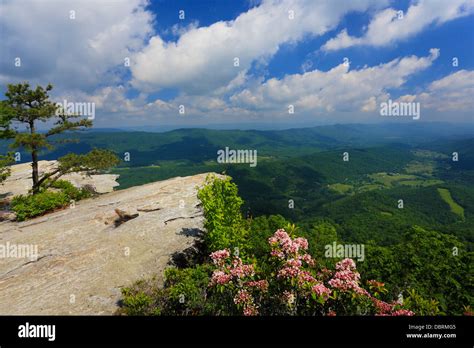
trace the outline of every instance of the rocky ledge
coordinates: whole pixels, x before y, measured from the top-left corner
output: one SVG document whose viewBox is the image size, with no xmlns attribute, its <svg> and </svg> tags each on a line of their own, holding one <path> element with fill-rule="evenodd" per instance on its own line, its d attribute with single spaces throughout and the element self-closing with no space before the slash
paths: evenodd
<svg viewBox="0 0 474 348">
<path fill-rule="evenodd" d="M 47 315 L 112 314 L 117 310 L 122 287 L 131 285 L 136 280 L 157 275 L 159 283 L 171 256 L 181 252 L 193 246 L 203 228 L 203 214 L 197 195 L 197 189 L 204 184 L 207 173 L 188 177 L 180 177 L 109 193 L 78 202 L 73 207 L 23 222 L 4 221 L 0 223 L 0 314 Z"/>
<path fill-rule="evenodd" d="M 0 185 L 0 197 L 5 198 L 10 198 L 16 195 L 27 194 L 32 187 L 31 161 L 29 162 L 10 166 L 11 173 L 4 183 Z M 97 193 L 105 193 L 112 192 L 115 186 L 116 187 L 120 185 L 117 181 L 119 175 L 115 174 L 109 174 L 87 175 L 83 173 L 72 173 L 61 176 L 61 180 L 66 180 L 70 182 L 75 186 L 79 188 L 88 187 Z M 43 160 L 38 162 L 38 167 L 40 175 L 46 172 L 50 172 L 56 168 L 58 163 L 57 161 L 49 161 Z"/>
</svg>

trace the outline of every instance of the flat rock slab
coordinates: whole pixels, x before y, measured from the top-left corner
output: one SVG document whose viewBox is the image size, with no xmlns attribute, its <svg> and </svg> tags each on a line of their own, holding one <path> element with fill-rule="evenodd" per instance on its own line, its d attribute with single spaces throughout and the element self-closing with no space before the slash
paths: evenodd
<svg viewBox="0 0 474 348">
<path fill-rule="evenodd" d="M 0 223 L 0 246 L 25 245 L 37 246 L 38 258 L 34 261 L 26 257 L 0 257 L 0 315 L 91 315 L 112 314 L 116 311 L 122 288 L 130 285 L 138 279 L 157 275 L 159 283 L 172 254 L 185 250 L 195 243 L 196 229 L 202 230 L 204 218 L 197 195 L 197 187 L 203 186 L 207 173 L 188 177 L 180 177 L 105 194 L 98 197 L 77 202 L 73 207 L 20 223 L 7 221 Z M 127 212 L 138 212 L 139 216 L 116 225 L 114 221 L 118 218 L 115 208 Z"/>
<path fill-rule="evenodd" d="M 10 166 L 11 174 L 0 187 L 0 198 L 10 198 L 17 195 L 23 194 L 27 194 L 32 187 L 32 171 L 31 162 L 29 162 Z M 66 180 L 70 182 L 75 186 L 79 188 L 87 186 L 92 187 L 96 193 L 105 193 L 112 192 L 115 186 L 116 187 L 120 185 L 117 181 L 119 175 L 115 174 L 109 174 L 87 175 L 83 173 L 72 173 L 61 176 L 61 180 Z M 38 162 L 38 167 L 40 175 L 50 172 L 57 168 L 58 162 L 54 160 L 50 161 L 43 160 Z"/>
</svg>

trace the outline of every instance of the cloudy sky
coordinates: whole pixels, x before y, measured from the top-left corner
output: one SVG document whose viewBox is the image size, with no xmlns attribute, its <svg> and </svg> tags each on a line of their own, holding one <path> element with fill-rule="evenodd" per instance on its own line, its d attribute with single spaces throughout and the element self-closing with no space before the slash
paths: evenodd
<svg viewBox="0 0 474 348">
<path fill-rule="evenodd" d="M 99 127 L 120 127 L 168 124 L 202 126 L 225 123 L 294 124 L 308 122 L 316 124 L 383 122 L 379 105 L 388 100 L 421 103 L 421 120 L 412 122 L 434 121 L 472 122 L 474 118 L 474 0 L 426 0 L 400 1 L 378 0 L 157 0 L 153 1 L 137 0 L 0 0 L 0 91 L 3 95 L 8 83 L 27 81 L 34 85 L 51 83 L 55 86 L 53 96 L 55 101 L 94 102 L 96 109 L 95 125 Z"/>
</svg>

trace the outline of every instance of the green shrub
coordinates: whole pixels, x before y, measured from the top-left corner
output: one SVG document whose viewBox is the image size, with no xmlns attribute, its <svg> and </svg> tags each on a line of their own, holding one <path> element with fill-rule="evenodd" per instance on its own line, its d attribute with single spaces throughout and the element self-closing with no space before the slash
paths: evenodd
<svg viewBox="0 0 474 348">
<path fill-rule="evenodd" d="M 146 310 L 152 302 L 152 298 L 144 293 L 142 292 L 133 293 L 130 288 L 126 288 L 121 291 L 124 297 L 123 304 L 127 309 L 126 315 L 142 315 L 146 314 Z"/>
<path fill-rule="evenodd" d="M 16 214 L 18 222 L 37 216 L 45 214 L 45 213 L 68 205 L 70 200 L 68 196 L 63 192 L 54 192 L 47 191 L 32 195 L 21 195 L 13 197 L 11 204 L 11 208 Z"/>
<path fill-rule="evenodd" d="M 153 278 L 148 280 L 140 280 L 136 282 L 130 287 L 126 287 L 121 290 L 122 294 L 121 307 L 116 314 L 121 315 L 130 315 L 134 316 L 145 315 L 161 315 L 159 302 L 165 298 L 162 296 L 163 290 L 158 289 L 156 279 Z"/>
<path fill-rule="evenodd" d="M 207 310 L 206 295 L 207 289 L 210 279 L 210 267 L 207 265 L 198 265 L 193 268 L 177 269 L 179 268 L 169 268 L 165 271 L 165 275 L 168 300 L 167 307 L 164 312 L 169 315 L 203 315 Z"/>
<path fill-rule="evenodd" d="M 34 195 L 21 195 L 14 197 L 11 203 L 11 209 L 16 213 L 18 221 L 23 221 L 27 219 L 35 217 L 66 206 L 70 204 L 71 200 L 78 201 L 91 196 L 90 192 L 84 189 L 78 189 L 70 182 L 63 180 L 58 180 L 51 185 L 52 188 L 59 189 L 60 192 L 49 191 L 43 188 L 40 192 Z"/>
<path fill-rule="evenodd" d="M 415 312 L 419 315 L 423 316 L 427 316 L 444 315 L 444 313 L 440 310 L 439 306 L 439 302 L 433 299 L 424 299 L 421 295 L 417 293 L 415 289 L 407 289 L 408 296 L 404 300 L 404 306 L 410 310 Z"/>
<path fill-rule="evenodd" d="M 92 195 L 91 194 L 88 190 L 84 189 L 80 189 L 76 188 L 73 184 L 68 181 L 64 180 L 58 180 L 52 184 L 51 187 L 54 188 L 59 189 L 63 192 L 68 196 L 70 200 L 74 200 L 77 201 L 83 199 L 88 198 Z"/>
<path fill-rule="evenodd" d="M 143 280 L 136 283 L 131 287 L 122 289 L 122 306 L 117 314 L 134 315 L 203 315 L 212 313 L 212 302 L 208 301 L 206 293 L 210 278 L 211 267 L 208 265 L 199 265 L 193 268 L 178 269 L 176 268 L 170 268 L 165 271 L 165 287 L 161 289 L 155 279 L 145 281 Z"/>
<path fill-rule="evenodd" d="M 238 195 L 238 190 L 236 184 L 232 183 L 230 177 L 223 179 L 211 175 L 206 178 L 206 184 L 198 193 L 198 197 L 202 203 L 206 220 L 204 226 L 207 231 L 205 238 L 206 247 L 211 251 L 227 248 L 234 250 L 238 247 L 240 255 L 244 254 L 247 246 L 248 227 L 246 221 L 242 218 L 241 208 L 243 201 Z"/>
</svg>

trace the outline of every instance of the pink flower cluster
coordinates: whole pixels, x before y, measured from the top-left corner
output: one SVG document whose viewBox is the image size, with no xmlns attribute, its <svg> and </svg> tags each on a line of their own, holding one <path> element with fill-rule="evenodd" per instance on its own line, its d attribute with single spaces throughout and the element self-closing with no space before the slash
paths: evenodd
<svg viewBox="0 0 474 348">
<path fill-rule="evenodd" d="M 253 316 L 258 315 L 258 312 L 257 307 L 255 304 L 253 296 L 245 289 L 240 289 L 234 298 L 234 303 L 239 306 L 243 306 L 243 314 L 246 316 Z"/>
<path fill-rule="evenodd" d="M 299 287 L 303 287 L 306 284 L 310 284 L 310 285 L 317 282 L 317 281 L 310 272 L 303 270 L 301 270 L 298 275 L 298 283 Z"/>
<path fill-rule="evenodd" d="M 240 279 L 248 277 L 252 277 L 255 273 L 253 265 L 244 265 L 242 261 L 239 257 L 235 257 L 229 265 L 230 252 L 226 248 L 212 253 L 210 256 L 213 261 L 219 268 L 213 271 L 211 279 L 210 286 L 218 285 L 224 285 L 232 282 L 233 278 Z"/>
<path fill-rule="evenodd" d="M 397 309 L 396 311 L 395 307 L 398 303 L 393 303 L 391 304 L 375 298 L 371 296 L 371 299 L 377 311 L 377 315 L 382 316 L 413 316 L 414 314 L 412 311 L 404 309 Z"/>
<path fill-rule="evenodd" d="M 232 267 L 228 267 L 230 274 L 234 277 L 241 279 L 241 278 L 250 277 L 254 275 L 255 274 L 253 265 L 245 265 L 243 264 L 241 259 L 237 257 L 236 256 L 232 262 Z"/>
<path fill-rule="evenodd" d="M 231 275 L 219 270 L 215 270 L 212 275 L 210 285 L 218 285 L 216 284 L 223 285 L 229 283 L 232 279 L 232 275 Z"/>
<path fill-rule="evenodd" d="M 349 258 L 347 258 L 341 261 L 336 264 L 336 270 L 340 271 L 347 270 L 355 270 L 356 268 L 355 262 L 351 259 Z"/>
<path fill-rule="evenodd" d="M 245 315 L 259 315 L 260 307 L 267 303 L 266 299 L 277 299 L 287 306 L 285 312 L 295 314 L 309 310 L 330 315 L 337 315 L 333 310 L 333 301 L 345 301 L 349 298 L 331 297 L 332 292 L 347 292 L 351 295 L 361 295 L 364 300 L 370 300 L 377 315 L 389 315 L 393 316 L 406 315 L 411 316 L 415 313 L 403 308 L 399 302 L 388 303 L 379 299 L 378 295 L 385 291 L 383 283 L 373 280 L 367 282 L 374 296 L 360 286 L 360 275 L 357 271 L 354 260 L 347 258 L 337 263 L 334 271 L 323 268 L 316 274 L 314 261 L 308 251 L 308 241 L 303 238 L 291 238 L 285 230 L 279 229 L 268 240 L 271 247 L 272 267 L 276 266 L 268 275 L 267 279 L 255 280 L 255 269 L 253 264 L 246 264 L 237 256 L 232 257 L 230 252 L 226 249 L 213 252 L 210 256 L 216 267 L 212 275 L 209 286 L 224 286 L 226 293 L 233 297 L 233 301 Z M 271 293 L 277 289 L 282 289 L 277 293 Z"/>
<path fill-rule="evenodd" d="M 254 266 L 250 264 L 244 264 L 240 258 L 235 256 L 231 259 L 230 253 L 226 248 L 212 253 L 210 256 L 213 262 L 218 268 L 214 270 L 211 279 L 209 286 L 224 285 L 229 285 L 233 291 L 237 290 L 234 300 L 235 304 L 242 307 L 244 315 L 258 315 L 258 309 L 251 291 L 256 290 L 266 292 L 269 285 L 267 280 L 253 280 L 252 278 L 255 274 Z M 246 278 L 251 280 L 244 281 Z"/>
<path fill-rule="evenodd" d="M 278 275 L 279 278 L 292 278 L 296 277 L 300 274 L 301 270 L 300 268 L 302 265 L 302 261 L 297 259 L 289 259 L 288 261 L 287 259 L 283 267 L 279 270 Z"/>
<path fill-rule="evenodd" d="M 215 265 L 220 266 L 224 265 L 225 261 L 230 257 L 230 252 L 226 249 L 222 249 L 224 250 L 219 250 L 214 252 L 210 254 L 210 256 L 212 260 Z"/>
<path fill-rule="evenodd" d="M 249 281 L 245 283 L 245 286 L 257 289 L 263 292 L 267 292 L 268 291 L 268 287 L 269 285 L 267 280 L 259 280 L 257 281 Z"/>
<path fill-rule="evenodd" d="M 304 263 L 312 268 L 316 263 L 306 251 L 308 248 L 308 243 L 306 239 L 302 238 L 297 238 L 293 239 L 283 230 L 277 230 L 273 236 L 269 238 L 269 242 L 272 247 L 272 256 L 276 257 L 284 262 L 277 274 L 277 278 L 290 280 L 292 281 L 297 280 L 293 284 L 298 286 L 298 291 L 303 296 L 307 296 L 313 293 L 327 300 L 331 292 L 322 282 L 317 280 L 309 271 L 303 268 Z M 291 292 L 285 295 L 295 297 L 296 295 Z"/>
<path fill-rule="evenodd" d="M 359 286 L 360 274 L 356 270 L 355 262 L 351 258 L 346 258 L 336 264 L 336 272 L 331 280 L 327 283 L 334 288 L 345 292 L 348 291 L 353 291 L 361 295 L 368 295 L 368 292 Z"/>
<path fill-rule="evenodd" d="M 285 267 L 281 269 L 280 269 L 277 276 L 279 277 L 277 278 L 294 278 L 298 276 L 300 271 L 300 269 L 296 267 Z"/>
<path fill-rule="evenodd" d="M 328 298 L 331 292 L 332 291 L 323 284 L 324 283 L 321 283 L 317 284 L 312 287 L 312 291 L 318 296 L 323 296 L 323 298 Z"/>
<path fill-rule="evenodd" d="M 308 250 L 308 242 L 306 239 L 299 237 L 293 240 L 284 229 L 280 229 L 275 232 L 273 236 L 268 239 L 269 243 L 273 248 L 272 252 L 272 256 L 276 256 L 282 258 L 291 254 L 297 254 L 301 250 Z"/>
<path fill-rule="evenodd" d="M 392 316 L 414 316 L 414 313 L 412 311 L 404 309 L 400 309 L 391 313 Z"/>
<path fill-rule="evenodd" d="M 278 278 L 284 278 L 289 279 L 299 277 L 302 271 L 303 262 L 310 266 L 314 266 L 315 262 L 306 251 L 308 248 L 308 241 L 305 239 L 300 237 L 292 239 L 285 230 L 280 229 L 275 232 L 273 236 L 268 239 L 269 243 L 272 248 L 271 255 L 285 262 L 284 264 L 277 274 Z"/>
<path fill-rule="evenodd" d="M 378 313 L 382 315 L 386 315 L 391 312 L 392 312 L 394 306 L 393 305 L 375 298 L 372 298 L 372 302 L 373 302 L 376 309 Z"/>
</svg>

